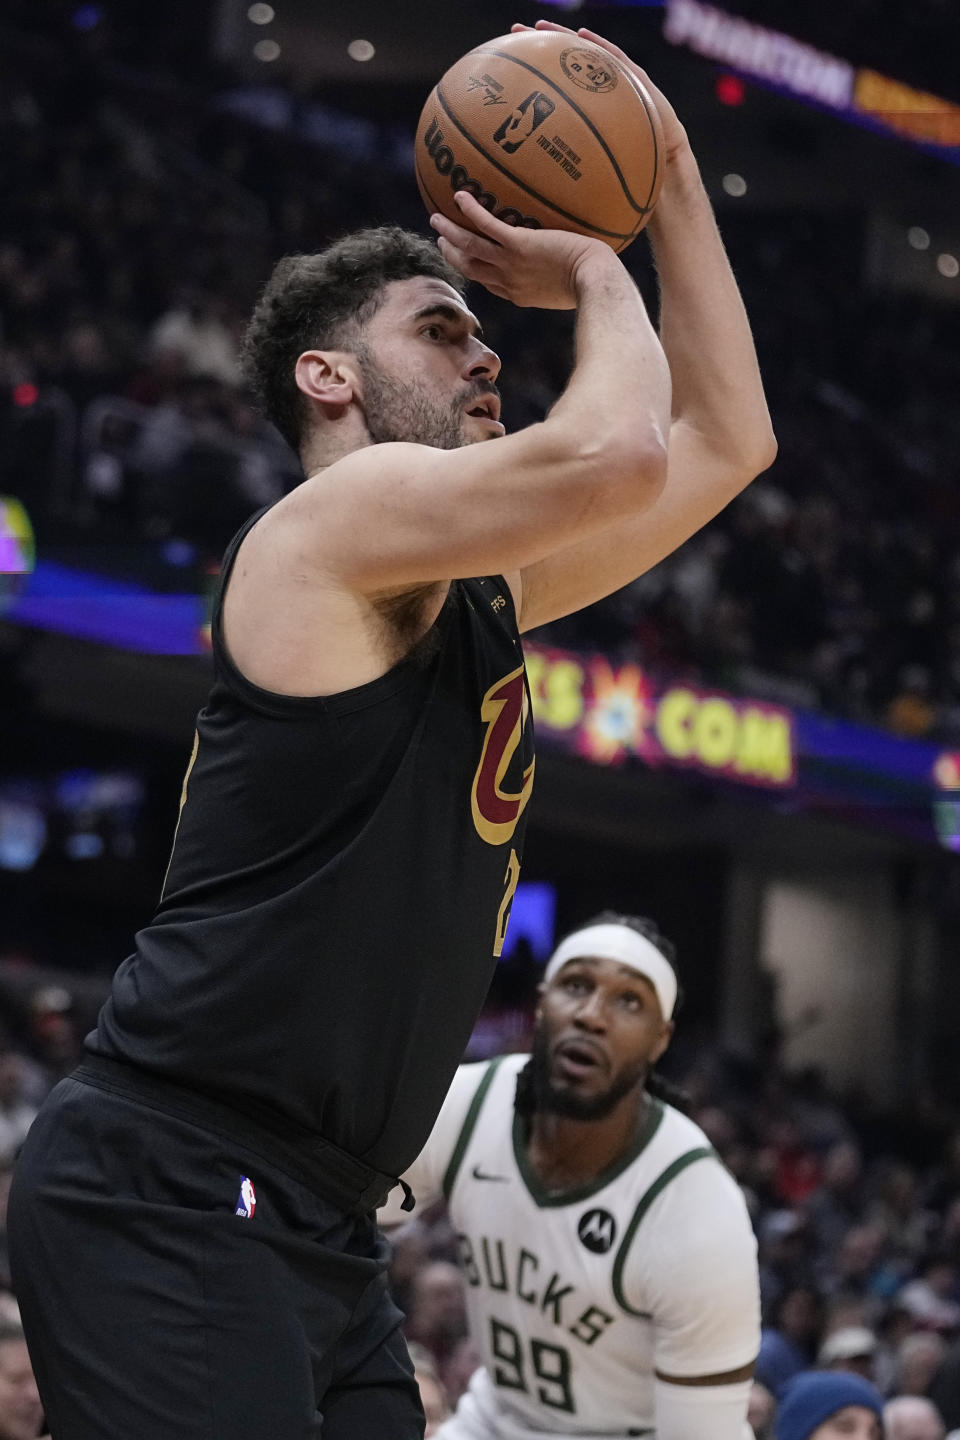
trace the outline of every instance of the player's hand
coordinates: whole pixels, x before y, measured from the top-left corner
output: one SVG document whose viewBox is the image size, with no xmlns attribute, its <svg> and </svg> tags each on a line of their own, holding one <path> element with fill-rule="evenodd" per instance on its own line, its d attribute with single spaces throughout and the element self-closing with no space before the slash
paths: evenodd
<svg viewBox="0 0 960 1440">
<path fill-rule="evenodd" d="M 586 40 L 609 53 L 626 69 L 638 79 L 653 99 L 664 130 L 665 160 L 667 166 L 682 151 L 690 149 L 686 132 L 669 100 L 650 78 L 648 74 L 621 49 L 601 36 L 585 27 L 575 30 L 553 21 L 538 20 L 534 28 L 518 23 L 512 25 L 511 30 L 515 32 L 533 28 L 561 32 Z"/>
<path fill-rule="evenodd" d="M 546 309 L 572 309 L 578 305 L 578 282 L 584 264 L 619 264 L 612 250 L 601 241 L 570 232 L 512 226 L 497 219 L 468 192 L 458 190 L 455 199 L 463 215 L 463 226 L 438 213 L 431 215 L 430 224 L 438 232 L 440 253 L 467 278 L 483 284 L 488 290 L 518 306 Z"/>
</svg>

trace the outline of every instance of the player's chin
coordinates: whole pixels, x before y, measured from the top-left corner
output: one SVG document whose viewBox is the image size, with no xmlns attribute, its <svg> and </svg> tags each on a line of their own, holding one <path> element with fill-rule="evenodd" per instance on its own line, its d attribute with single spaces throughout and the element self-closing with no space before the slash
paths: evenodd
<svg viewBox="0 0 960 1440">
<path fill-rule="evenodd" d="M 608 1085 L 607 1077 L 599 1065 L 573 1065 L 561 1055 L 555 1059 L 550 1071 L 550 1081 L 553 1088 L 559 1093 L 581 1096 L 585 1098 L 593 1098 L 604 1093 Z"/>
</svg>

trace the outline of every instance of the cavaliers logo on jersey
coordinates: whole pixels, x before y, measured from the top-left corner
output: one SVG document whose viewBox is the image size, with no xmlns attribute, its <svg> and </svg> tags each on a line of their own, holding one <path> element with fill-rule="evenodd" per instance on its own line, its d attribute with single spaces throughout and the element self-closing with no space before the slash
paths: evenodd
<svg viewBox="0 0 960 1440">
<path fill-rule="evenodd" d="M 474 823 L 481 838 L 491 845 L 502 845 L 512 838 L 518 821 L 529 800 L 533 785 L 534 761 L 524 770 L 519 790 L 514 792 L 503 789 L 507 771 L 520 745 L 528 714 L 528 700 L 522 665 L 490 686 L 481 703 L 481 718 L 486 727 L 482 751 L 471 789 L 471 801 Z"/>
</svg>

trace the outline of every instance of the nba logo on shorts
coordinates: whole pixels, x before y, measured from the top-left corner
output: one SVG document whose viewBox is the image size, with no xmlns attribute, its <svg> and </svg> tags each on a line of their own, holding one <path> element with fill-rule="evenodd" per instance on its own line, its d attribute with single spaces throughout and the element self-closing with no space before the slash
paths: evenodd
<svg viewBox="0 0 960 1440">
<path fill-rule="evenodd" d="M 245 1218 L 253 1218 L 256 1206 L 256 1195 L 253 1183 L 247 1176 L 241 1176 L 240 1191 L 235 1210 L 235 1215 Z"/>
</svg>

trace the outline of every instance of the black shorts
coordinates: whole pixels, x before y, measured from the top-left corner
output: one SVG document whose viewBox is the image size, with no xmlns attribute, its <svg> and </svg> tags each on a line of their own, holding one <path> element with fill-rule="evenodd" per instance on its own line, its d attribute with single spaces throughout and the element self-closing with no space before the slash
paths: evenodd
<svg viewBox="0 0 960 1440">
<path fill-rule="evenodd" d="M 135 1098 L 71 1078 L 58 1084 L 30 1131 L 14 1174 L 8 1218 L 12 1273 L 40 1393 L 54 1440 L 366 1440 L 419 1440 L 425 1427 L 417 1387 L 386 1281 L 387 1248 L 369 1208 L 343 1208 L 242 1141 Z"/>
</svg>

